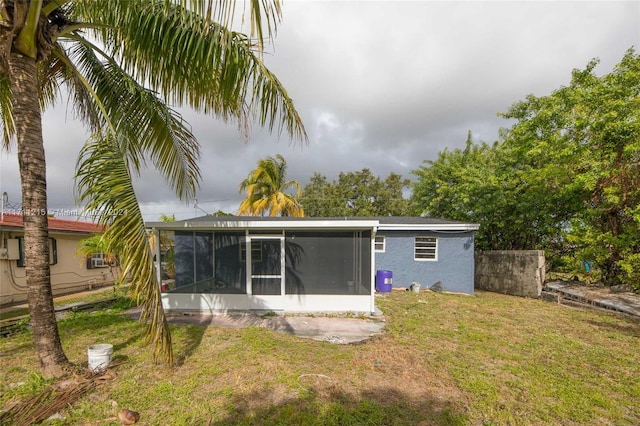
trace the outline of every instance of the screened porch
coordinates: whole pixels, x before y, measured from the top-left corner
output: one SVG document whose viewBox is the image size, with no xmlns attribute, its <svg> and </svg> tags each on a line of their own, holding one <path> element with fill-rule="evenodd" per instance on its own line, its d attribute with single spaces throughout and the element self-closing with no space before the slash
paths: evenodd
<svg viewBox="0 0 640 426">
<path fill-rule="evenodd" d="M 274 232 L 220 231 L 174 231 L 175 267 L 175 288 L 169 292 L 181 294 L 198 293 L 255 295 L 260 296 L 303 295 L 371 295 L 371 231 L 343 231 L 295 230 Z"/>
</svg>

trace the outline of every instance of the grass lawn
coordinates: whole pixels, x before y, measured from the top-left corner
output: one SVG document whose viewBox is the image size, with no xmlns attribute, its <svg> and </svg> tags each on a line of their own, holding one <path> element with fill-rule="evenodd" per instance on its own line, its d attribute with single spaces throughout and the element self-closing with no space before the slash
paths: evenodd
<svg viewBox="0 0 640 426">
<path fill-rule="evenodd" d="M 387 332 L 361 345 L 340 345 L 313 341 L 259 328 L 238 329 L 177 325 L 172 328 L 177 364 L 173 371 L 154 364 L 149 350 L 142 343 L 143 327 L 113 309 L 98 313 L 74 313 L 59 323 L 65 351 L 72 361 L 86 365 L 86 348 L 93 343 L 113 343 L 115 360 L 123 363 L 113 369 L 115 378 L 61 413 L 67 419 L 59 424 L 98 425 L 117 424 L 115 404 L 141 412 L 140 424 L 159 425 L 511 425 L 549 424 L 640 425 L 640 321 L 623 316 L 594 310 L 570 308 L 546 302 L 481 292 L 474 297 L 423 292 L 419 294 L 394 292 L 376 300 L 387 317 Z M 38 391 L 47 383 L 40 378 L 31 334 L 27 332 L 0 340 L 0 407 Z"/>
</svg>

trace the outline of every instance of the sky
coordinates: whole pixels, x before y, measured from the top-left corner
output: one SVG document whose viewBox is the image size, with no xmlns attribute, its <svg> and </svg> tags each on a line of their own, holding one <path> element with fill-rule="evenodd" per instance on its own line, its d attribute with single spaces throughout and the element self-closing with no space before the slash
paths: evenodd
<svg viewBox="0 0 640 426">
<path fill-rule="evenodd" d="M 267 47 L 266 64 L 277 75 L 293 99 L 310 138 L 307 144 L 289 140 L 286 134 L 270 134 L 254 123 L 248 141 L 244 141 L 236 126 L 188 109 L 179 109 L 203 148 L 200 163 L 202 177 L 196 203 L 180 201 L 153 170 L 144 171 L 134 183 L 145 220 L 156 221 L 162 213 L 184 219 L 218 211 L 235 213 L 243 196 L 237 191 L 240 183 L 262 158 L 282 153 L 288 164 L 288 177 L 305 185 L 316 171 L 332 182 L 342 172 L 358 171 L 367 168 L 383 179 L 392 171 L 414 181 L 413 171 L 445 149 L 463 148 L 470 130 L 475 142 L 496 142 L 500 128 L 509 128 L 513 123 L 497 116 L 528 95 L 544 96 L 569 83 L 572 69 L 583 69 L 592 58 L 601 60 L 595 72 L 600 75 L 610 72 L 631 46 L 640 52 L 640 1 L 318 1 L 284 0 L 283 15 L 274 43 Z M 43 122 L 47 167 L 49 210 L 57 216 L 74 215 L 82 209 L 75 202 L 73 177 L 77 155 L 88 135 L 63 98 L 56 107 L 45 112 Z M 0 153 L 0 192 L 7 192 L 5 210 L 19 207 L 20 195 L 18 164 L 15 151 Z"/>
</svg>

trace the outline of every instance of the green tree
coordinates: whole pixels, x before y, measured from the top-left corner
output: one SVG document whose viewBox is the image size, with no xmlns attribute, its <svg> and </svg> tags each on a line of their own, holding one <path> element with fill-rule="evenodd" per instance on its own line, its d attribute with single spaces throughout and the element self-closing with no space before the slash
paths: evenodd
<svg viewBox="0 0 640 426">
<path fill-rule="evenodd" d="M 416 203 L 425 213 L 463 220 L 470 220 L 482 224 L 478 234 L 478 247 L 486 249 L 546 249 L 554 261 L 563 256 L 576 265 L 585 260 L 591 261 L 605 283 L 612 285 L 622 283 L 640 288 L 640 102 L 640 57 L 631 48 L 611 73 L 601 76 L 595 75 L 596 60 L 590 62 L 584 70 L 573 70 L 570 84 L 542 97 L 529 96 L 523 101 L 515 103 L 503 116 L 517 121 L 510 129 L 502 131 L 501 142 L 492 146 L 474 144 L 469 137 L 465 150 L 442 151 L 436 161 L 429 161 L 413 173 L 419 177 L 413 189 Z"/>
<path fill-rule="evenodd" d="M 517 152 L 540 158 L 538 166 L 533 170 L 559 179 L 567 194 L 579 194 L 580 206 L 567 227 L 568 239 L 577 248 L 577 257 L 594 262 L 601 272 L 603 281 L 608 284 L 624 283 L 640 287 L 640 221 L 638 217 L 638 207 L 640 202 L 640 57 L 631 48 L 611 73 L 598 77 L 594 71 L 598 61 L 592 60 L 584 70 L 574 70 L 569 86 L 560 88 L 548 96 L 540 97 L 529 96 L 526 100 L 514 104 L 504 117 L 518 120 L 506 135 L 505 143 Z M 549 186 L 555 185 L 554 180 L 548 179 Z"/>
<path fill-rule="evenodd" d="M 219 209 L 219 210 L 215 211 L 217 212 L 212 213 L 213 216 L 220 217 L 231 216 L 235 216 L 231 213 L 228 213 L 223 211 Z"/>
<path fill-rule="evenodd" d="M 108 250 L 120 254 L 123 274 L 131 278 L 135 295 L 143 307 L 141 320 L 148 325 L 147 335 L 153 343 L 156 356 L 172 361 L 171 341 L 153 268 L 152 256 L 131 179 L 150 160 L 180 197 L 188 201 L 193 195 L 200 175 L 198 165 L 199 145 L 180 115 L 167 105 L 187 105 L 226 120 L 235 120 L 243 130 L 253 118 L 270 130 L 285 131 L 294 138 L 305 140 L 307 135 L 292 102 L 279 80 L 264 66 L 261 50 L 274 33 L 281 14 L 279 1 L 250 2 L 251 36 L 230 30 L 235 2 L 136 0 L 95 1 L 91 0 L 5 0 L 0 2 L 0 40 L 0 111 L 5 150 L 16 144 L 20 169 L 24 218 L 26 271 L 29 308 L 36 348 L 45 376 L 63 375 L 68 362 L 61 346 L 53 308 L 49 266 L 45 155 L 40 111 L 52 106 L 68 92 L 77 116 L 93 133 L 79 155 L 77 177 L 79 201 L 100 212 L 99 221 L 106 226 L 103 237 L 108 243 Z"/>
<path fill-rule="evenodd" d="M 360 171 L 344 173 L 340 173 L 337 181 L 329 183 L 325 176 L 315 173 L 304 189 L 301 201 L 308 216 L 320 217 L 363 216 L 400 216 L 412 214 L 412 208 L 409 201 L 403 197 L 403 190 L 409 187 L 410 181 L 393 172 L 383 180 L 373 174 L 367 167 Z"/>
<path fill-rule="evenodd" d="M 548 249 L 555 253 L 561 252 L 564 245 L 563 234 L 569 219 L 576 209 L 576 203 L 570 204 L 565 192 L 558 190 L 568 182 L 570 177 L 555 176 L 552 180 L 550 173 L 543 173 L 540 168 L 541 163 L 537 157 L 522 155 L 504 144 L 473 143 L 470 132 L 464 149 L 446 150 L 439 153 L 436 160 L 428 161 L 413 172 L 418 178 L 413 187 L 414 201 L 425 215 L 479 223 L 481 226 L 476 235 L 476 247 L 483 250 Z"/>
<path fill-rule="evenodd" d="M 166 223 L 175 222 L 176 220 L 175 214 L 167 215 L 163 213 L 160 216 L 160 221 Z"/>
<path fill-rule="evenodd" d="M 312 176 L 309 183 L 304 188 L 300 198 L 300 202 L 304 207 L 306 215 L 312 217 L 332 217 L 345 216 L 345 209 L 338 194 L 337 188 L 332 184 L 328 182 L 325 176 L 316 172 Z"/>
<path fill-rule="evenodd" d="M 239 192 L 246 192 L 246 197 L 239 206 L 238 215 L 247 215 L 256 216 L 268 214 L 270 216 L 289 216 L 302 217 L 306 214 L 296 198 L 300 197 L 301 189 L 300 184 L 294 180 L 287 181 L 287 166 L 286 161 L 282 155 L 278 154 L 274 157 L 270 156 L 259 161 L 256 169 L 250 172 L 240 185 Z M 290 188 L 295 189 L 295 195 L 285 192 Z"/>
<path fill-rule="evenodd" d="M 421 214 L 455 220 L 476 222 L 482 225 L 476 235 L 476 247 L 482 249 L 490 249 L 505 248 L 503 238 L 510 219 L 496 212 L 506 210 L 503 204 L 506 200 L 504 196 L 507 189 L 505 184 L 497 175 L 497 148 L 484 143 L 474 145 L 470 132 L 464 149 L 445 150 L 439 153 L 436 160 L 429 160 L 412 172 L 417 178 L 413 185 L 412 197 Z"/>
</svg>

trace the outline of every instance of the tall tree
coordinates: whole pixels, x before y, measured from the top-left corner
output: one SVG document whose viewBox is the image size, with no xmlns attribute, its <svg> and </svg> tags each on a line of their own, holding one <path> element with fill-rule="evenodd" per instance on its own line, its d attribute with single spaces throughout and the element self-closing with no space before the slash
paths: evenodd
<svg viewBox="0 0 640 426">
<path fill-rule="evenodd" d="M 304 216 L 304 211 L 297 198 L 301 196 L 301 185 L 295 180 L 287 180 L 287 166 L 286 161 L 282 155 L 278 154 L 274 157 L 270 156 L 259 161 L 256 169 L 250 172 L 240 185 L 239 192 L 246 192 L 246 197 L 239 206 L 238 215 L 245 215 L 258 216 L 267 214 L 271 216 L 289 216 L 300 217 Z M 293 187 L 295 195 L 284 192 Z"/>
<path fill-rule="evenodd" d="M 314 217 L 333 217 L 346 216 L 345 207 L 339 194 L 335 184 L 328 182 L 326 176 L 320 174 L 315 172 L 310 179 L 310 181 L 304 188 L 300 200 L 301 203 L 305 209 L 307 216 Z"/>
<path fill-rule="evenodd" d="M 532 248 L 549 250 L 553 257 L 565 253 L 575 265 L 588 259 L 602 275 L 602 280 L 609 285 L 623 283 L 640 289 L 640 130 L 640 57 L 631 48 L 611 73 L 598 77 L 594 71 L 597 61 L 591 61 L 584 70 L 573 70 L 570 84 L 542 97 L 530 96 L 512 106 L 503 116 L 517 121 L 510 129 L 501 131 L 502 141 L 492 146 L 474 144 L 469 138 L 466 149 L 440 152 L 437 160 L 428 162 L 414 172 L 419 177 L 413 189 L 416 202 L 425 212 L 461 220 L 472 220 L 482 224 L 478 234 L 478 247 L 492 249 L 517 249 Z"/>
<path fill-rule="evenodd" d="M 503 197 L 505 188 L 502 182 L 497 178 L 496 149 L 486 143 L 476 144 L 472 142 L 470 131 L 465 148 L 440 151 L 436 160 L 428 160 L 412 173 L 418 177 L 413 186 L 412 198 L 422 214 L 456 220 L 476 222 L 482 224 L 476 236 L 476 247 L 486 249 L 504 248 L 499 246 L 505 224 L 509 219 L 495 213 L 503 208 L 500 204 L 507 199 Z"/>
<path fill-rule="evenodd" d="M 393 172 L 383 180 L 372 173 L 370 169 L 365 168 L 360 171 L 352 172 L 341 172 L 337 180 L 329 183 L 325 176 L 315 173 L 304 189 L 301 201 L 308 215 L 316 217 L 347 216 L 401 216 L 413 213 L 410 201 L 403 196 L 404 189 L 409 187 L 410 181 Z"/>
<path fill-rule="evenodd" d="M 594 71 L 598 61 L 592 60 L 584 70 L 573 70 L 570 84 L 544 97 L 529 96 L 526 100 L 514 104 L 504 116 L 517 121 L 506 135 L 505 144 L 518 153 L 539 159 L 538 164 L 532 171 L 562 180 L 569 177 L 570 182 L 562 186 L 570 193 L 580 194 L 580 207 L 568 225 L 568 236 L 583 260 L 591 260 L 602 273 L 604 282 L 611 284 L 626 283 L 640 288 L 640 222 L 637 212 L 640 201 L 640 56 L 631 48 L 613 71 L 598 77 Z M 549 179 L 550 188 L 556 183 Z"/>
<path fill-rule="evenodd" d="M 120 254 L 124 275 L 132 278 L 135 295 L 144 308 L 141 320 L 148 324 L 148 336 L 154 343 L 156 356 L 172 361 L 170 336 L 160 301 L 160 294 L 142 218 L 131 179 L 150 160 L 180 197 L 187 200 L 193 197 L 200 175 L 198 165 L 199 145 L 180 115 L 167 105 L 187 105 L 226 120 L 235 120 L 243 130 L 253 118 L 270 130 L 285 131 L 293 138 L 306 140 L 305 130 L 289 96 L 274 74 L 267 69 L 262 60 L 263 47 L 273 36 L 281 16 L 279 0 L 249 3 L 249 13 L 252 30 L 251 36 L 231 30 L 235 1 L 215 3 L 208 0 L 116 0 L 108 1 L 80 0 L 0 0 L 0 114 L 5 150 L 16 144 L 21 177 L 25 238 L 25 259 L 29 307 L 36 348 L 45 376 L 63 375 L 68 360 L 62 349 L 54 315 L 49 268 L 45 154 L 43 146 L 41 111 L 55 105 L 64 89 L 68 92 L 77 116 L 93 133 L 80 153 L 77 176 L 79 201 L 100 212 L 98 220 L 106 226 L 103 238 L 110 243 L 109 250 Z"/>
</svg>

